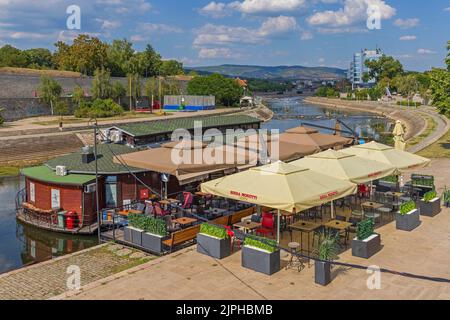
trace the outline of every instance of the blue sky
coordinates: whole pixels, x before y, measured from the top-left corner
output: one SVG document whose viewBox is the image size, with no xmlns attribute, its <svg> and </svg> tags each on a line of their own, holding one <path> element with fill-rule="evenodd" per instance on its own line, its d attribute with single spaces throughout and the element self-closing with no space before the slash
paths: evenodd
<svg viewBox="0 0 450 320">
<path fill-rule="evenodd" d="M 398 57 L 408 70 L 425 71 L 432 66 L 441 67 L 446 53 L 446 43 L 450 38 L 450 0 L 258 0 L 178 0 L 54 0 L 38 1 L 16 0 L 0 0 L 0 45 L 8 43 L 23 49 L 31 47 L 45 47 L 53 50 L 53 44 L 60 39 L 69 42 L 79 33 L 88 33 L 108 42 L 116 38 L 127 38 L 135 44 L 135 48 L 141 50 L 150 42 L 166 59 L 173 58 L 183 61 L 186 66 L 209 65 L 227 63 L 245 64 L 327 66 L 346 68 L 353 52 L 366 48 L 380 47 L 387 54 Z M 67 17 L 66 10 L 69 5 L 78 5 L 81 10 L 81 30 L 68 30 L 66 26 Z M 381 29 L 368 30 L 367 23 L 369 6 L 381 22 Z"/>
</svg>

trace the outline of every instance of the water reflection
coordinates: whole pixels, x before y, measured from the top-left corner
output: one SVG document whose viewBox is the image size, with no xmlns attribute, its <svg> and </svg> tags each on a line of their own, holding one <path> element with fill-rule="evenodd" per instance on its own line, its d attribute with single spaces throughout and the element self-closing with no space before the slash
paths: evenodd
<svg viewBox="0 0 450 320">
<path fill-rule="evenodd" d="M 0 178 L 0 273 L 38 262 L 49 260 L 49 259 L 88 248 L 97 244 L 97 237 L 85 237 L 61 234 L 45 231 L 29 226 L 23 224 L 17 221 L 15 215 L 15 197 L 17 193 L 23 185 L 23 181 L 17 177 L 12 177 L 8 178 Z"/>
</svg>

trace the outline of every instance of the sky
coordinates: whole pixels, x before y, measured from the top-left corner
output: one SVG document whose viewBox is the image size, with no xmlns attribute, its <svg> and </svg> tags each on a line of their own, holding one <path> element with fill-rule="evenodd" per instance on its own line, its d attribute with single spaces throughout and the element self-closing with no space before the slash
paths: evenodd
<svg viewBox="0 0 450 320">
<path fill-rule="evenodd" d="M 353 53 L 365 49 L 381 48 L 383 52 L 400 60 L 407 70 L 422 71 L 435 67 L 443 67 L 446 54 L 446 44 L 450 39 L 450 0 L 223 0 L 210 1 L 206 0 L 60 0 L 31 1 L 27 0 L 0 0 L 0 45 L 11 44 L 21 49 L 36 47 L 54 49 L 54 43 L 60 40 L 69 42 L 80 33 L 86 33 L 108 42 L 118 38 L 126 38 L 133 42 L 135 50 L 143 50 L 149 42 L 166 59 L 176 59 L 188 66 L 200 66 L 224 64 L 327 66 L 347 69 Z M 80 14 L 70 8 L 71 4 L 79 7 Z M 78 20 L 80 29 L 76 29 Z"/>
</svg>

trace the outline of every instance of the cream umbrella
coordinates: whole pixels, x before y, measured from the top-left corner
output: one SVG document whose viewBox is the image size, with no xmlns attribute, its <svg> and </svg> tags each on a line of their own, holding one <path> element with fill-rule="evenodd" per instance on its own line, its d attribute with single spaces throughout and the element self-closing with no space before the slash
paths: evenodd
<svg viewBox="0 0 450 320">
<path fill-rule="evenodd" d="M 395 174 L 399 174 L 404 170 L 416 168 L 422 168 L 430 164 L 430 160 L 429 159 L 404 151 L 398 150 L 392 147 L 375 142 L 371 142 L 369 143 L 355 146 L 342 150 L 342 152 L 355 155 L 366 159 L 379 161 L 391 165 L 397 169 Z"/>
<path fill-rule="evenodd" d="M 366 159 L 340 151 L 330 150 L 332 149 L 320 153 L 308 156 L 304 158 L 290 163 L 290 164 L 310 169 L 336 178 L 353 182 L 358 184 L 365 183 L 391 175 L 395 173 L 396 168 L 391 165 L 382 162 Z"/>
<path fill-rule="evenodd" d="M 278 162 L 268 165 L 251 169 L 243 172 L 213 180 L 202 184 L 201 189 L 203 192 L 226 198 L 242 201 L 271 208 L 278 209 L 278 222 L 277 239 L 279 242 L 280 236 L 280 211 L 299 212 L 355 193 L 357 188 L 355 184 L 316 172 L 307 168 L 303 168 L 279 161 Z"/>
<path fill-rule="evenodd" d="M 406 142 L 405 144 L 404 136 L 405 132 L 402 124 L 401 121 L 397 120 L 393 132 L 395 144 L 395 149 L 402 151 L 405 151 L 406 147 Z"/>
</svg>

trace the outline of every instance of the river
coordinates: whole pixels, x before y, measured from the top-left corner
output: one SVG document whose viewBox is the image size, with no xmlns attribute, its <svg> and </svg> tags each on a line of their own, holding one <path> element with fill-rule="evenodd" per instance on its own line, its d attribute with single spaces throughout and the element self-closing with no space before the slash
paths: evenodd
<svg viewBox="0 0 450 320">
<path fill-rule="evenodd" d="M 97 237 L 66 235 L 44 231 L 21 224 L 15 219 L 15 197 L 17 193 L 23 186 L 23 181 L 18 177 L 0 178 L 0 273 L 19 268 L 26 265 L 47 260 L 56 257 L 88 248 L 97 244 Z M 270 106 L 276 113 L 275 118 L 262 126 L 267 129 L 278 129 L 282 132 L 291 128 L 297 127 L 303 123 L 309 123 L 334 128 L 336 118 L 340 119 L 349 127 L 362 137 L 369 137 L 384 142 L 382 132 L 390 131 L 392 123 L 386 119 L 365 113 L 346 111 L 331 111 L 325 108 L 303 103 L 303 98 L 297 96 L 296 98 L 276 99 L 267 100 Z M 332 130 L 320 129 L 323 133 L 330 133 Z"/>
</svg>

